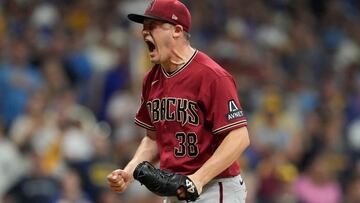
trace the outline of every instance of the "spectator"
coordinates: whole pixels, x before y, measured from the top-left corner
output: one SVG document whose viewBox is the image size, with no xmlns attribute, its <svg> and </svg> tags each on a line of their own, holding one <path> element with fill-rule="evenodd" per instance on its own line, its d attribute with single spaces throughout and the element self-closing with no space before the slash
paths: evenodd
<svg viewBox="0 0 360 203">
<path fill-rule="evenodd" d="M 12 122 L 16 119 L 16 117 L 23 113 L 27 102 L 30 97 L 30 95 L 37 91 L 41 87 L 42 83 L 42 77 L 37 69 L 29 64 L 29 51 L 26 42 L 22 41 L 18 41 L 12 40 L 11 45 L 10 59 L 8 63 L 0 63 L 0 98 L 7 98 L 0 101 L 0 111 L 2 116 L 3 116 L 5 127 L 8 128 Z"/>
<path fill-rule="evenodd" d="M 20 176 L 25 173 L 26 164 L 25 163 L 18 150 L 18 149 L 14 143 L 6 137 L 5 136 L 4 130 L 1 123 L 0 124 L 0 155 L 1 153 L 0 160 L 0 201 L 3 196 L 3 195 L 9 188 L 12 185 L 17 181 L 18 176 Z"/>
<path fill-rule="evenodd" d="M 340 184 L 334 181 L 334 174 L 332 174 L 331 167 L 328 165 L 330 164 L 328 158 L 325 154 L 317 154 L 312 160 L 309 164 L 307 169 L 305 173 L 302 173 L 294 183 L 294 193 L 297 198 L 302 202 L 307 203 L 340 203 L 343 195 L 341 189 Z"/>
<path fill-rule="evenodd" d="M 70 170 L 66 172 L 65 176 L 62 178 L 61 185 L 62 187 L 61 192 L 58 193 L 53 201 L 50 202 L 54 203 L 68 203 L 72 202 L 81 203 L 91 203 L 90 199 L 87 196 L 84 192 L 81 185 L 80 178 L 78 174 L 75 170 Z"/>
<path fill-rule="evenodd" d="M 16 119 L 10 129 L 10 137 L 20 150 L 23 156 L 28 157 L 34 150 L 39 155 L 39 159 L 42 159 L 44 167 L 43 169 L 48 173 L 53 174 L 57 173 L 62 167 L 60 150 L 57 146 L 60 132 L 56 122 L 56 118 L 54 114 L 49 113 L 46 109 L 48 104 L 48 99 L 45 92 L 41 91 L 32 95 L 27 105 L 26 112 Z"/>
<path fill-rule="evenodd" d="M 31 151 L 31 167 L 27 174 L 23 177 L 19 179 L 17 183 L 12 186 L 5 196 L 5 203 L 14 203 L 12 202 L 18 203 L 22 202 L 33 203 L 49 203 L 54 196 L 58 190 L 59 184 L 58 180 L 51 176 L 46 172 L 43 164 L 42 159 L 35 151 Z"/>
</svg>

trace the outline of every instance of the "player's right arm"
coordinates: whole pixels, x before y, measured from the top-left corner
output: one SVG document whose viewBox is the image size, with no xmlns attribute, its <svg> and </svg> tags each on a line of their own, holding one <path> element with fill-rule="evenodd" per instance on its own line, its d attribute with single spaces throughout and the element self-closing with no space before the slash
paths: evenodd
<svg viewBox="0 0 360 203">
<path fill-rule="evenodd" d="M 155 140 L 156 135 L 155 131 L 147 130 L 147 135 L 142 140 L 135 154 L 132 159 L 127 165 L 124 169 L 117 169 L 110 173 L 107 177 L 108 183 L 111 189 L 116 192 L 123 192 L 126 190 L 130 183 L 132 183 L 134 179 L 133 176 L 133 172 L 136 166 L 143 161 L 148 161 L 154 164 L 159 160 L 157 144 Z"/>
</svg>

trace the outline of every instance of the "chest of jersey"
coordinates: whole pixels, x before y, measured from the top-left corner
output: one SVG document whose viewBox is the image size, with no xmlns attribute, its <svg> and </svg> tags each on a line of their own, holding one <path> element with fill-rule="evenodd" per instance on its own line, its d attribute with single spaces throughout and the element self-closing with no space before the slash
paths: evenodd
<svg viewBox="0 0 360 203">
<path fill-rule="evenodd" d="M 160 75 L 159 79 L 154 81 L 149 92 L 149 96 L 146 104 L 151 119 L 153 124 L 155 125 L 160 122 L 175 122 L 181 125 L 182 127 L 186 125 L 198 126 L 200 121 L 199 116 L 199 100 L 198 87 L 190 81 L 185 78 L 166 78 Z"/>
<path fill-rule="evenodd" d="M 211 153 L 201 153 L 211 149 L 212 137 L 210 129 L 206 128 L 204 117 L 205 112 L 201 109 L 201 81 L 194 79 L 194 75 L 188 76 L 186 72 L 182 72 L 177 75 L 168 78 L 164 73 L 159 71 L 155 76 L 148 91 L 148 95 L 146 105 L 151 121 L 155 128 L 158 136 L 157 140 L 161 154 L 160 154 L 163 166 L 171 165 L 175 162 L 185 162 L 193 159 L 198 160 L 207 159 Z"/>
</svg>

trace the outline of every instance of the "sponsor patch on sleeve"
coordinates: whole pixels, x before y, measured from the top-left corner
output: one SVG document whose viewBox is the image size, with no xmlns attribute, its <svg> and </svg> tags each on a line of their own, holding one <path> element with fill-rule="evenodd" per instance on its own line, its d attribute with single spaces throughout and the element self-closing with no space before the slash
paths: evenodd
<svg viewBox="0 0 360 203">
<path fill-rule="evenodd" d="M 227 114 L 226 115 L 227 120 L 229 121 L 234 119 L 243 117 L 243 112 L 236 104 L 234 100 L 230 100 L 228 103 L 228 107 L 229 113 Z"/>
</svg>

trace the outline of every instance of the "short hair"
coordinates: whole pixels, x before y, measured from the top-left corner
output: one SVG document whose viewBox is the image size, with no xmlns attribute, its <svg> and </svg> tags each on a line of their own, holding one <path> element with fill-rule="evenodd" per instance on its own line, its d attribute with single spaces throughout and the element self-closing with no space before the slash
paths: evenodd
<svg viewBox="0 0 360 203">
<path fill-rule="evenodd" d="M 184 30 L 184 36 L 187 41 L 190 41 L 191 36 L 192 35 Z"/>
<path fill-rule="evenodd" d="M 191 35 L 191 34 L 187 32 L 183 29 L 184 37 L 187 41 L 190 41 Z M 164 23 L 167 24 L 174 26 L 176 26 L 176 25 L 170 22 L 165 21 Z"/>
</svg>

